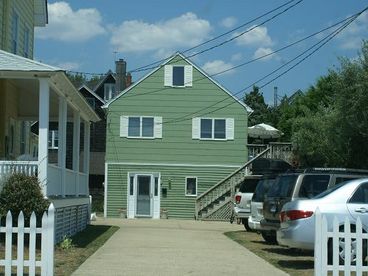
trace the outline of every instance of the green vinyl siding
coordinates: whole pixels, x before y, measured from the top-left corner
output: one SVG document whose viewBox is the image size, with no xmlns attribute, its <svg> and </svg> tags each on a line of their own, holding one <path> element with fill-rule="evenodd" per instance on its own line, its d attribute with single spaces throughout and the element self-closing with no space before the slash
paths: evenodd
<svg viewBox="0 0 368 276">
<path fill-rule="evenodd" d="M 235 170 L 237 168 L 221 167 L 205 167 L 175 166 L 153 165 L 138 165 L 116 164 L 108 164 L 107 175 L 107 217 L 118 217 L 121 209 L 127 209 L 127 189 L 128 173 L 160 173 L 161 177 L 161 187 L 160 192 L 161 208 L 167 209 L 169 218 L 178 218 L 193 219 L 195 212 L 195 197 L 191 196 L 185 196 L 185 177 L 197 177 L 197 195 L 199 195 L 214 185 L 219 181 Z M 162 197 L 162 188 L 167 188 L 167 198 Z"/>
<path fill-rule="evenodd" d="M 164 87 L 164 66 L 129 91 L 110 104 L 107 117 L 107 137 L 106 160 L 110 162 L 151 162 L 203 164 L 240 165 L 247 161 L 247 137 L 246 133 L 247 127 L 247 111 L 240 104 L 193 67 L 193 87 Z M 120 126 L 120 116 L 161 116 L 163 121 L 162 130 L 162 139 L 145 140 L 141 139 L 123 138 L 119 136 Z M 234 118 L 235 125 L 234 140 L 220 141 L 210 141 L 192 139 L 192 117 L 221 118 Z M 213 106 L 197 114 L 191 114 L 212 105 Z M 185 65 L 185 61 L 181 60 L 173 63 Z"/>
<path fill-rule="evenodd" d="M 1 24 L 1 28 L 0 45 L 1 49 L 12 53 L 12 22 L 13 12 L 15 12 L 18 16 L 17 50 L 16 54 L 24 57 L 25 32 L 28 28 L 29 34 L 28 38 L 29 42 L 28 50 L 28 58 L 33 58 L 34 28 L 34 1 L 14 0 L 2 0 L 0 3 L 0 12 L 2 16 L 0 20 Z"/>
</svg>

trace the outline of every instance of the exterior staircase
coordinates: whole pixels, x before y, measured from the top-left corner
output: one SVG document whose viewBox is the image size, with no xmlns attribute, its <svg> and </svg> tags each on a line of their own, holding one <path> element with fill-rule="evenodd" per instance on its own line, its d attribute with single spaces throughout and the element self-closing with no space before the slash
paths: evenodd
<svg viewBox="0 0 368 276">
<path fill-rule="evenodd" d="M 252 163 L 259 158 L 264 157 L 262 158 L 282 159 L 290 163 L 291 151 L 291 144 L 281 143 L 273 143 L 275 144 L 263 145 L 258 145 L 254 147 L 254 145 L 248 145 L 248 150 L 250 154 L 254 154 L 255 157 L 250 156 L 251 160 L 247 162 L 241 167 L 196 198 L 195 217 L 198 220 L 209 220 L 226 221 L 230 220 L 233 206 L 233 199 L 236 189 L 246 178 L 251 176 L 251 171 Z"/>
</svg>

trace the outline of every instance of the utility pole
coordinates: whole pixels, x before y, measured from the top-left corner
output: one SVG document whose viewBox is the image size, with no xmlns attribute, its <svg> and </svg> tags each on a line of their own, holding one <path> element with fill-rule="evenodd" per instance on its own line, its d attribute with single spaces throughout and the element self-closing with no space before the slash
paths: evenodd
<svg viewBox="0 0 368 276">
<path fill-rule="evenodd" d="M 276 85 L 274 88 L 274 107 L 277 107 L 278 102 L 277 101 L 278 97 L 277 92 L 278 94 L 278 88 Z"/>
</svg>

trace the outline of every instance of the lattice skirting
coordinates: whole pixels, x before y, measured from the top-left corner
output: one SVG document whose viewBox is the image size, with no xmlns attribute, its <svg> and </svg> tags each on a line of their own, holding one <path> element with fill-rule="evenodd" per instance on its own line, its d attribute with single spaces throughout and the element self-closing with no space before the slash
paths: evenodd
<svg viewBox="0 0 368 276">
<path fill-rule="evenodd" d="M 210 215 L 211 216 L 205 218 L 205 220 L 222 221 L 229 221 L 231 216 L 233 207 L 233 203 L 230 201 L 229 202 L 220 208 L 214 213 Z"/>
<path fill-rule="evenodd" d="M 55 242 L 57 243 L 63 240 L 65 236 L 69 237 L 85 229 L 89 221 L 88 212 L 89 212 L 87 203 L 86 205 L 80 205 L 57 208 L 56 212 L 55 223 Z"/>
</svg>

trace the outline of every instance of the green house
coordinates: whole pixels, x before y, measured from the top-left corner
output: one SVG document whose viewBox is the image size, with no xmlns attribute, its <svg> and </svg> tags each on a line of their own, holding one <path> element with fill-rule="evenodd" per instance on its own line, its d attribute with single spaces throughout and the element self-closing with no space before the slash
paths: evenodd
<svg viewBox="0 0 368 276">
<path fill-rule="evenodd" d="M 145 217 L 157 219 L 161 217 L 193 219 L 195 215 L 195 202 L 197 197 L 243 165 L 247 160 L 247 128 L 248 114 L 253 111 L 179 52 L 159 67 L 129 87 L 105 105 L 107 116 L 105 178 L 105 217 L 116 217 L 126 214 L 127 218 Z"/>
</svg>

